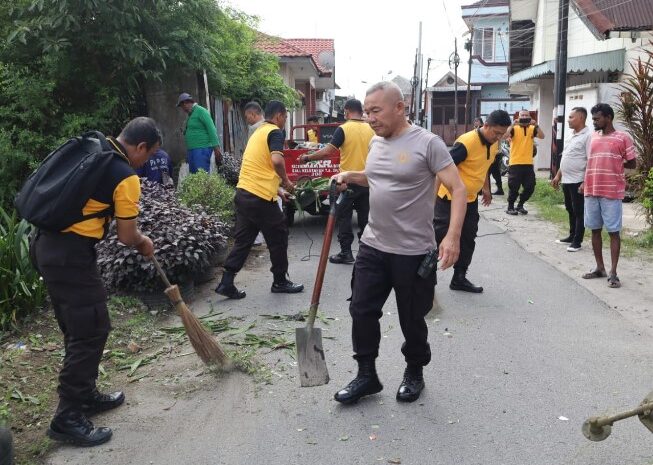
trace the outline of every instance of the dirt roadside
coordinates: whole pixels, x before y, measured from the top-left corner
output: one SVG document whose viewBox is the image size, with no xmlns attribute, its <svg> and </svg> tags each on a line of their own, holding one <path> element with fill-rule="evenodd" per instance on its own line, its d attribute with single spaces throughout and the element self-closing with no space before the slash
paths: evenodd
<svg viewBox="0 0 653 465">
<path fill-rule="evenodd" d="M 619 289 L 608 288 L 606 279 L 596 279 L 590 280 L 582 279 L 581 275 L 594 267 L 595 263 L 590 242 L 586 239 L 580 251 L 573 253 L 567 252 L 565 246 L 554 242 L 566 234 L 558 226 L 540 218 L 537 214 L 537 207 L 531 203 L 527 203 L 528 215 L 510 216 L 505 213 L 507 204 L 504 196 L 495 196 L 490 207 L 479 207 L 480 216 L 504 231 L 524 249 L 548 263 L 588 290 L 643 331 L 653 335 L 653 287 L 652 256 L 644 254 L 621 254 L 618 266 L 618 272 L 622 285 Z M 609 245 L 604 243 L 604 259 L 609 267 Z M 628 235 L 628 228 L 623 232 Z M 504 270 L 506 274 L 511 270 Z"/>
</svg>

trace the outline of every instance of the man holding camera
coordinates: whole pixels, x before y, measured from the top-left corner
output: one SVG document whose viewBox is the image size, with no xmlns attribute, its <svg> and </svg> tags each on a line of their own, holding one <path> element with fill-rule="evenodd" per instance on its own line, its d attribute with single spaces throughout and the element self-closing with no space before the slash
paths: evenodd
<svg viewBox="0 0 653 465">
<path fill-rule="evenodd" d="M 529 214 L 524 207 L 525 202 L 530 198 L 534 191 L 536 182 L 533 159 L 535 155 L 534 138 L 544 139 L 544 134 L 541 128 L 534 123 L 528 110 L 521 110 L 517 121 L 506 131 L 506 137 L 511 140 L 508 182 L 509 190 L 507 215 Z M 514 205 L 519 196 L 519 201 L 516 209 Z M 518 191 L 522 188 L 521 193 Z"/>
</svg>

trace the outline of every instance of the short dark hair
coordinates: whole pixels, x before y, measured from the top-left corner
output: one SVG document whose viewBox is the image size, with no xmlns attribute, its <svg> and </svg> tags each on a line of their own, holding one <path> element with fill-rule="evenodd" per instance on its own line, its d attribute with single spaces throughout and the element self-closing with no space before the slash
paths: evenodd
<svg viewBox="0 0 653 465">
<path fill-rule="evenodd" d="M 570 110 L 576 112 L 583 114 L 586 119 L 587 115 L 587 110 L 583 107 L 574 107 Z"/>
<path fill-rule="evenodd" d="M 478 116 L 479 117 L 474 118 L 474 121 L 478 121 L 480 124 L 481 125 L 485 124 L 484 123 L 482 117 Z"/>
<path fill-rule="evenodd" d="M 363 112 L 362 102 L 356 99 L 350 99 L 345 102 L 344 109 L 352 112 L 362 114 Z"/>
<path fill-rule="evenodd" d="M 162 139 L 161 132 L 154 120 L 148 117 L 137 117 L 133 119 L 124 127 L 119 136 L 124 142 L 130 145 L 135 146 L 141 143 L 145 142 L 148 149 L 152 147 L 157 143 L 162 144 Z"/>
<path fill-rule="evenodd" d="M 282 102 L 274 100 L 270 100 L 267 104 L 265 108 L 265 119 L 270 120 L 280 113 L 284 113 L 288 111 L 285 106 Z"/>
<path fill-rule="evenodd" d="M 496 126 L 507 127 L 511 126 L 512 122 L 510 116 L 506 111 L 502 110 L 496 110 L 491 112 L 487 118 L 485 123 L 489 126 Z"/>
<path fill-rule="evenodd" d="M 251 101 L 244 105 L 244 112 L 251 111 L 252 111 L 259 115 L 263 113 L 263 110 L 259 103 L 258 103 L 254 101 Z"/>
<path fill-rule="evenodd" d="M 313 115 L 307 118 L 308 123 L 309 122 L 319 122 L 319 117 L 315 115 Z"/>
<path fill-rule="evenodd" d="M 606 116 L 610 117 L 610 119 L 614 119 L 614 112 L 611 106 L 605 103 L 599 103 L 592 107 L 591 111 L 592 115 L 599 112 Z"/>
</svg>

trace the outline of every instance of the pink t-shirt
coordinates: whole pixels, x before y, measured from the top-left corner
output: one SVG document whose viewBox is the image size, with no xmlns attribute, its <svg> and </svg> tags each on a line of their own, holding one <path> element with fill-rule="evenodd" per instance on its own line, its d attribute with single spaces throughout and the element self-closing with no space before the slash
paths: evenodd
<svg viewBox="0 0 653 465">
<path fill-rule="evenodd" d="M 592 135 L 590 152 L 587 162 L 587 167 L 584 180 L 584 196 L 602 197 L 612 199 L 624 199 L 626 181 L 624 171 L 624 162 L 635 159 L 636 153 L 631 136 L 623 131 L 616 131 L 606 136 L 597 131 Z"/>
</svg>

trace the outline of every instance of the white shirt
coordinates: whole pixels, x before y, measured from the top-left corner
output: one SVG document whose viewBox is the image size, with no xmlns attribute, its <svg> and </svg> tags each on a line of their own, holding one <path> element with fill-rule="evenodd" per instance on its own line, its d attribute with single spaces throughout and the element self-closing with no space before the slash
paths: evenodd
<svg viewBox="0 0 653 465">
<path fill-rule="evenodd" d="M 590 152 L 592 132 L 587 126 L 579 131 L 574 131 L 570 140 L 565 144 L 562 155 L 560 169 L 562 172 L 561 183 L 566 184 L 582 183 L 584 179 L 588 156 Z"/>
</svg>

